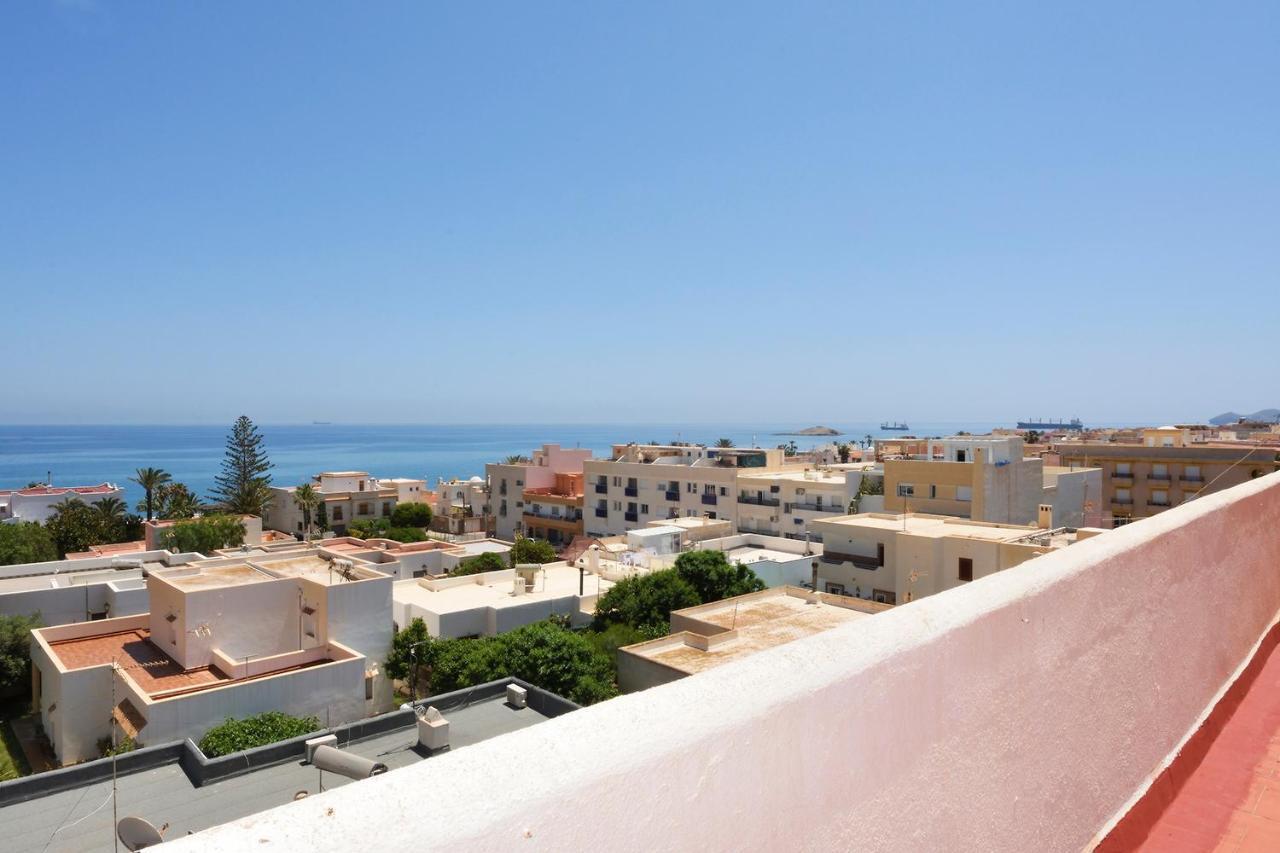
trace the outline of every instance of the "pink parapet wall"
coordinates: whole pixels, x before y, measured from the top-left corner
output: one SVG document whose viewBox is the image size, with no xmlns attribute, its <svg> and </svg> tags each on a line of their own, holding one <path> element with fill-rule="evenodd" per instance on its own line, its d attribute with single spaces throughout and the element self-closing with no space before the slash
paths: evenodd
<svg viewBox="0 0 1280 853">
<path fill-rule="evenodd" d="M 361 848 L 376 825 L 379 846 L 411 850 L 654 850 L 1077 851 L 1096 843 L 1178 750 L 1248 658 L 1280 609 L 1280 475 L 1269 475 L 946 592 L 670 684 L 603 703 L 521 731 L 174 842 L 175 850 L 260 849 L 310 851 Z M 422 811 L 422 791 L 432 791 L 429 813 Z"/>
</svg>

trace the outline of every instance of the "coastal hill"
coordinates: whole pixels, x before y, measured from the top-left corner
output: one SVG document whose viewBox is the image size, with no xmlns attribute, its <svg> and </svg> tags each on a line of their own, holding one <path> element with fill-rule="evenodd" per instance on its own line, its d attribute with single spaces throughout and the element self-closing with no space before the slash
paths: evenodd
<svg viewBox="0 0 1280 853">
<path fill-rule="evenodd" d="M 774 433 L 775 435 L 792 436 L 838 436 L 844 434 L 837 430 L 824 426 L 815 426 L 808 428 L 796 431 Z"/>
<path fill-rule="evenodd" d="M 1218 426 L 1236 423 L 1242 418 L 1249 421 L 1274 422 L 1280 420 L 1280 409 L 1273 408 L 1259 410 L 1250 414 L 1244 415 L 1234 412 L 1227 412 L 1209 419 L 1209 424 Z"/>
</svg>

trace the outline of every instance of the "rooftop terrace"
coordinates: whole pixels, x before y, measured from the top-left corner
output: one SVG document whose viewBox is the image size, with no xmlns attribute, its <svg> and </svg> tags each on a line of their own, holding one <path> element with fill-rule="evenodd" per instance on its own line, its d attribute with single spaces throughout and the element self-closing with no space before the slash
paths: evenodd
<svg viewBox="0 0 1280 853">
<path fill-rule="evenodd" d="M 339 789 L 181 840 L 172 849 L 305 851 L 357 849 L 376 825 L 379 846 L 397 849 L 581 849 L 598 845 L 613 850 L 829 849 L 890 850 L 1077 851 L 1098 845 L 1151 792 L 1189 790 L 1195 775 L 1169 771 L 1186 754 L 1194 767 L 1214 767 L 1197 743 L 1221 743 L 1235 765 L 1268 773 L 1274 733 L 1258 722 L 1243 748 L 1232 748 L 1221 721 L 1237 693 L 1253 696 L 1248 672 L 1280 612 L 1280 474 L 1273 473 L 951 590 L 769 649 L 703 673 L 592 706 L 540 726 L 363 784 Z M 1271 783 L 1264 780 L 1252 808 L 1253 820 L 1221 850 L 1265 837 Z M 1218 806 L 1173 821 L 1219 827 Z M 519 767 L 555 767 L 556 773 L 512 773 Z M 1147 841 L 1141 830 L 1117 849 Z M 431 813 L 422 810 L 422 791 L 431 791 Z"/>
</svg>

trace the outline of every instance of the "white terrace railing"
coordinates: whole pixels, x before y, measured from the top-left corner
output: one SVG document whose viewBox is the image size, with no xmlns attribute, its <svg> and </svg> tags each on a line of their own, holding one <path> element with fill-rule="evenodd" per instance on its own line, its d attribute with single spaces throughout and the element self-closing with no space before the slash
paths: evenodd
<svg viewBox="0 0 1280 853">
<path fill-rule="evenodd" d="M 176 841 L 175 850 L 345 850 L 376 846 L 393 850 L 659 850 L 1076 851 L 1094 844 L 1188 736 L 1243 664 L 1280 609 L 1280 473 L 1191 503 L 953 590 L 663 686 L 607 702 L 412 766 Z"/>
</svg>

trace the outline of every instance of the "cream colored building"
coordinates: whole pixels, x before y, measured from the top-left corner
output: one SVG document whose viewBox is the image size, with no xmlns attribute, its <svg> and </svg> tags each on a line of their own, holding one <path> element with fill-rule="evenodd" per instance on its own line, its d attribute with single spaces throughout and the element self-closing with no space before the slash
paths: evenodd
<svg viewBox="0 0 1280 853">
<path fill-rule="evenodd" d="M 363 471 L 337 471 L 318 473 L 311 484 L 323 500 L 324 512 L 329 528 L 339 535 L 344 535 L 351 521 L 389 517 L 399 502 L 426 502 L 429 494 L 423 480 L 407 478 L 378 479 Z M 266 528 L 300 536 L 305 533 L 302 512 L 294 499 L 297 486 L 271 487 L 272 499 L 265 512 L 263 522 Z"/>
<path fill-rule="evenodd" d="M 984 577 L 1101 532 L 1098 528 L 1083 528 L 1078 531 L 972 521 L 947 516 L 893 513 L 865 513 L 815 522 L 812 526 L 823 535 L 823 554 L 815 559 L 819 590 L 892 604 L 903 603 Z"/>
<path fill-rule="evenodd" d="M 791 470 L 760 472 L 740 472 L 737 483 L 737 529 L 741 532 L 803 540 L 807 532 L 811 541 L 820 542 L 820 537 L 811 526 L 811 522 L 849 513 L 853 496 L 857 493 L 862 476 L 857 466 L 833 467 L 826 466 Z"/>
<path fill-rule="evenodd" d="M 146 578 L 149 612 L 138 615 L 42 628 L 32 631 L 33 701 L 57 758 L 65 764 L 97 757 L 102 739 L 126 737 L 145 746 L 194 739 L 225 719 L 276 710 L 298 716 L 316 716 L 329 726 L 385 711 L 393 706 L 392 684 L 380 669 L 391 647 L 391 577 L 353 559 L 330 560 L 310 549 L 272 556 L 210 559 L 152 572 Z"/>
<path fill-rule="evenodd" d="M 771 648 L 822 632 L 853 620 L 862 619 L 887 609 L 886 605 L 839 595 L 817 594 L 794 586 L 782 586 L 672 612 L 670 620 L 671 634 L 665 637 L 620 648 L 617 652 L 618 682 L 623 692 L 633 692 L 699 673 Z"/>
<path fill-rule="evenodd" d="M 559 537 L 569 541 L 577 533 L 582 533 L 580 492 L 576 503 L 557 500 L 556 497 L 575 497 L 563 484 L 580 482 L 569 475 L 582 475 L 584 463 L 591 458 L 591 450 L 578 448 L 566 449 L 557 444 L 545 444 L 532 453 L 527 461 L 515 463 L 490 463 L 486 465 L 490 511 L 495 519 L 495 536 L 504 539 L 513 539 L 517 533 L 526 533 L 530 523 L 548 533 L 554 528 Z M 556 506 L 575 510 L 570 514 L 579 522 L 574 530 L 556 521 L 561 514 L 551 517 Z M 545 516 L 542 509 L 531 519 L 524 518 L 531 510 L 530 504 L 535 496 L 545 497 Z"/>
<path fill-rule="evenodd" d="M 1102 522 L 1102 475 L 1097 469 L 1046 466 L 1040 458 L 1023 458 L 1024 440 L 1016 436 L 971 436 L 927 441 L 923 458 L 888 459 L 883 462 L 885 512 L 909 512 L 956 516 L 981 521 L 1015 524 L 1038 523 L 1042 505 L 1052 507 L 1051 526 L 1096 526 Z"/>
<path fill-rule="evenodd" d="M 592 459 L 584 462 L 584 522 L 586 535 L 600 537 L 620 534 L 655 520 L 702 516 L 738 523 L 738 477 L 745 472 L 784 467 L 782 450 L 753 448 L 714 448 L 698 445 L 614 445 L 610 459 Z"/>
</svg>

